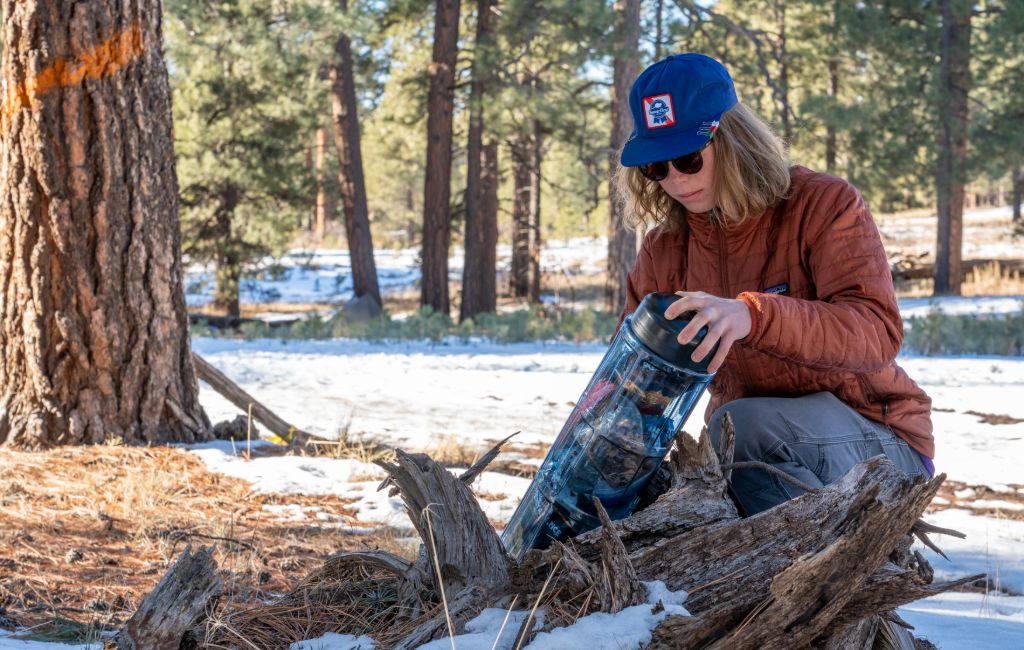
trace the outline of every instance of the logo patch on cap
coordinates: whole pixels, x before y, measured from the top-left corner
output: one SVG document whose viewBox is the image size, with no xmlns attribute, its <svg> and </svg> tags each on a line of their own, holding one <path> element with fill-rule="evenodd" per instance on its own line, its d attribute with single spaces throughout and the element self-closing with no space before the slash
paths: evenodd
<svg viewBox="0 0 1024 650">
<path fill-rule="evenodd" d="M 671 94 L 666 93 L 643 98 L 643 103 L 646 125 L 648 129 L 655 129 L 667 127 L 674 125 L 676 121 L 675 118 Z"/>
<path fill-rule="evenodd" d="M 710 140 L 715 134 L 719 125 L 719 120 L 713 121 L 704 121 L 698 131 L 698 134 L 707 136 Z"/>
</svg>

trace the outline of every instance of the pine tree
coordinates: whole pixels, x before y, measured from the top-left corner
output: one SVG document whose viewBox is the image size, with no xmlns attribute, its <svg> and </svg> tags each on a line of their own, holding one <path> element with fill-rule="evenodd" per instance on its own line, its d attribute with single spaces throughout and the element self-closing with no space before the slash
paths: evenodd
<svg viewBox="0 0 1024 650">
<path fill-rule="evenodd" d="M 366 296 L 380 308 L 382 303 L 373 251 L 373 242 L 370 227 L 362 157 L 361 132 L 358 116 L 355 83 L 355 69 L 349 35 L 343 31 L 337 35 L 334 47 L 334 60 L 330 68 L 332 112 L 335 142 L 338 160 L 338 178 L 341 194 L 347 245 L 349 249 L 353 281 L 353 291 L 356 298 Z M 343 14 L 348 12 L 348 0 L 340 0 L 339 8 Z"/>
<path fill-rule="evenodd" d="M 641 0 L 620 0 L 616 3 L 615 48 L 613 59 L 613 82 L 611 96 L 611 116 L 610 152 L 609 169 L 617 169 L 619 152 L 634 128 L 629 107 L 629 92 L 632 84 L 640 72 L 639 38 Z M 606 306 L 609 311 L 618 312 L 624 307 L 627 295 L 627 278 L 636 256 L 636 237 L 626 224 L 625 206 L 613 190 L 610 195 L 608 227 L 608 279 L 605 292 Z"/>
<path fill-rule="evenodd" d="M 435 14 L 433 55 L 428 74 L 430 82 L 427 110 L 427 125 L 426 176 L 424 186 L 424 198 L 421 291 L 421 305 L 431 307 L 434 311 L 448 315 L 450 308 L 448 282 L 448 257 L 451 235 L 450 185 L 451 179 L 455 68 L 458 49 L 459 0 L 437 0 Z"/>
<path fill-rule="evenodd" d="M 308 56 L 300 49 L 298 36 L 313 19 L 302 12 L 314 9 L 299 2 L 284 6 L 272 0 L 231 0 L 211 4 L 194 0 L 174 0 L 168 3 L 169 55 L 173 63 L 172 82 L 186 254 L 193 260 L 213 263 L 216 269 L 215 306 L 230 315 L 239 314 L 239 291 L 244 270 L 269 253 L 280 251 L 302 222 L 315 186 L 304 161 L 315 126 L 312 106 L 323 101 L 314 102 L 319 84 Z"/>
<path fill-rule="evenodd" d="M 498 142 L 494 127 L 490 123 L 489 117 L 493 112 L 485 109 L 497 94 L 496 84 L 498 80 L 493 67 L 496 59 L 495 26 L 497 3 L 492 0 L 478 0 L 476 15 L 477 22 L 473 61 L 467 156 L 466 210 L 465 227 L 465 258 L 460 309 L 460 321 L 472 318 L 478 314 L 496 311 L 496 260 L 498 196 Z"/>
<path fill-rule="evenodd" d="M 161 3 L 145 0 L 127 6 L 116 2 L 61 3 L 3 0 L 4 41 L 0 113 L 0 277 L 5 288 L 0 304 L 0 445 L 34 448 L 119 440 L 137 444 L 208 439 L 210 425 L 201 407 L 191 357 L 181 270 L 177 185 L 172 141 L 170 95 L 162 50 Z"/>
</svg>

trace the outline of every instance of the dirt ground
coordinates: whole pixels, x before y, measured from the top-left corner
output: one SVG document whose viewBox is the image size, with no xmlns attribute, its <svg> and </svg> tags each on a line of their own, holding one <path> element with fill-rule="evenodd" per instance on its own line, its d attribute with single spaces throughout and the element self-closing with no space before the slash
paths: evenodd
<svg viewBox="0 0 1024 650">
<path fill-rule="evenodd" d="M 248 602 L 286 591 L 336 551 L 372 548 L 397 551 L 394 534 L 378 529 L 371 536 L 345 531 L 356 523 L 346 499 L 253 493 L 244 481 L 208 472 L 200 461 L 182 449 L 157 448 L 91 447 L 28 453 L 0 450 L 0 619 L 31 627 L 50 640 L 85 641 L 97 638 L 99 630 L 117 628 L 132 612 L 187 545 L 216 547 L 215 557 L 226 587 L 226 601 Z M 327 523 L 293 521 L 272 506 L 312 507 Z"/>
</svg>

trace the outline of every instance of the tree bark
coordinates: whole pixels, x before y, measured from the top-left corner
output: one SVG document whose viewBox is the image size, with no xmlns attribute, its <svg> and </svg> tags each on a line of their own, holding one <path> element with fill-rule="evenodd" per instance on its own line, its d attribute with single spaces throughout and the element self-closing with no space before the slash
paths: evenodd
<svg viewBox="0 0 1024 650">
<path fill-rule="evenodd" d="M 317 241 L 322 240 L 332 219 L 336 209 L 335 196 L 328 189 L 324 179 L 324 171 L 329 141 L 328 128 L 321 126 L 317 129 L 314 153 L 314 169 L 317 190 L 312 231 Z"/>
<path fill-rule="evenodd" d="M 942 20 L 941 39 L 941 68 L 939 82 L 939 101 L 936 107 L 939 120 L 939 147 L 936 183 L 938 226 L 934 291 L 935 295 L 961 295 L 962 219 L 966 177 L 967 149 L 968 97 L 970 82 L 970 46 L 972 3 L 968 0 L 941 0 L 940 7 Z"/>
<path fill-rule="evenodd" d="M 232 229 L 234 218 L 234 212 L 240 201 L 240 191 L 236 185 L 226 181 L 220 189 L 219 201 L 214 218 L 215 227 L 214 232 L 216 250 L 214 254 L 215 281 L 213 307 L 230 317 L 240 317 L 240 284 L 242 268 L 241 242 L 233 236 Z"/>
<path fill-rule="evenodd" d="M 520 298 L 528 296 L 530 291 L 530 251 L 532 212 L 534 185 L 532 181 L 532 167 L 534 142 L 533 133 L 521 127 L 512 145 L 514 188 L 513 196 L 512 251 L 510 281 L 510 287 L 513 295 Z"/>
<path fill-rule="evenodd" d="M 450 310 L 448 283 L 448 257 L 451 235 L 450 191 L 452 151 L 453 103 L 460 0 L 437 0 L 436 4 L 432 61 L 429 68 L 430 83 L 428 97 L 426 170 L 425 174 L 421 298 L 421 305 L 432 307 L 435 311 L 448 315 Z"/>
<path fill-rule="evenodd" d="M 530 182 L 531 186 L 529 210 L 530 231 L 529 248 L 529 272 L 530 282 L 528 296 L 529 302 L 536 304 L 540 302 L 541 280 L 541 266 L 540 262 L 542 241 L 541 206 L 541 168 L 543 160 L 543 142 L 544 132 L 541 121 L 537 119 L 531 120 L 533 133 L 530 163 Z"/>
<path fill-rule="evenodd" d="M 495 82 L 490 59 L 494 43 L 494 0 L 477 0 L 477 27 L 470 104 L 470 116 L 468 138 L 468 163 L 466 197 L 465 255 L 459 320 L 466 320 L 481 313 L 494 312 L 496 308 L 496 272 L 498 161 L 497 141 L 490 132 L 485 136 L 485 104 Z"/>
<path fill-rule="evenodd" d="M 1024 174 L 1020 166 L 1015 166 L 1012 170 L 1011 174 L 1012 192 L 1012 221 L 1015 225 L 1021 223 L 1021 203 L 1024 198 Z"/>
<path fill-rule="evenodd" d="M 335 141 L 338 157 L 338 177 L 341 193 L 345 229 L 351 264 L 354 297 L 370 296 L 380 307 L 382 302 L 373 252 L 373 244 L 370 229 L 362 159 L 354 80 L 354 69 L 349 37 L 342 32 L 336 40 L 334 49 L 335 59 L 330 70 L 332 107 Z M 344 12 L 348 11 L 347 0 L 339 0 L 340 9 Z"/>
<path fill-rule="evenodd" d="M 792 146 L 793 140 L 793 131 L 791 119 L 792 111 L 790 105 L 788 80 L 789 70 L 789 58 L 787 46 L 786 25 L 786 5 L 784 0 L 776 5 L 776 17 L 778 30 L 777 57 L 779 68 L 779 81 L 776 89 L 776 95 L 779 105 L 780 121 L 783 139 L 787 146 Z"/>
<path fill-rule="evenodd" d="M 840 81 L 840 68 L 836 42 L 839 37 L 839 7 L 837 2 L 833 2 L 831 10 L 832 23 L 829 36 L 830 56 L 828 60 L 829 86 L 829 96 L 832 101 L 831 110 L 832 114 L 827 121 L 825 151 L 826 171 L 830 174 L 835 174 L 837 169 L 837 133 L 835 112 L 839 104 Z"/>
<path fill-rule="evenodd" d="M 945 478 L 912 481 L 882 456 L 862 461 L 839 481 L 749 518 L 740 519 L 726 489 L 735 435 L 727 421 L 719 453 L 715 451 L 705 430 L 698 442 L 681 433 L 667 465 L 670 488 L 647 508 L 615 523 L 603 519 L 602 527 L 543 551 L 530 551 L 519 564 L 509 558 L 468 487 L 504 443 L 500 443 L 458 479 L 428 457 L 396 451 L 395 462 L 378 462 L 390 477 L 380 486 L 400 495 L 423 543 L 413 564 L 383 553 L 353 553 L 333 558 L 285 597 L 253 609 L 233 621 L 231 627 L 244 634 L 246 624 L 287 630 L 289 620 L 310 621 L 342 633 L 368 633 L 388 647 L 415 648 L 450 631 L 461 633 L 466 621 L 484 607 L 521 608 L 533 603 L 548 611 L 542 626 L 548 631 L 596 611 L 612 612 L 642 602 L 646 595 L 639 580 L 661 580 L 671 589 L 690 592 L 684 604 L 692 617 L 668 616 L 655 628 L 651 648 L 821 648 L 872 647 L 875 631 L 882 629 L 893 608 L 973 582 L 983 575 L 932 585 L 933 572 L 919 552 L 910 553 L 909 533 L 945 532 L 917 521 Z M 327 591 L 339 583 L 352 586 L 337 602 L 312 599 L 312 590 Z M 517 645 L 527 645 L 537 627 L 530 617 L 520 627 Z M 374 607 L 372 629 L 367 629 L 365 601 L 381 598 L 386 599 Z"/>
<path fill-rule="evenodd" d="M 616 15 L 615 37 L 616 51 L 613 61 L 613 83 L 611 95 L 611 122 L 609 170 L 612 175 L 619 166 L 619 152 L 633 129 L 633 124 L 628 102 L 628 98 L 631 85 L 640 72 L 639 32 L 640 28 L 640 0 L 619 0 L 615 3 Z M 625 205 L 614 188 L 609 194 L 608 247 L 608 279 L 605 290 L 606 309 L 617 314 L 626 303 L 627 276 L 636 256 L 636 236 L 625 224 Z M 659 4 L 659 22 L 661 16 Z"/>
<path fill-rule="evenodd" d="M 161 3 L 153 0 L 125 4 L 106 1 L 67 3 L 2 0 L 5 92 L 0 109 L 0 319 L 0 444 L 38 449 L 60 444 L 98 443 L 116 436 L 130 443 L 207 440 L 209 423 L 198 401 L 198 387 L 192 365 L 180 257 L 181 245 L 168 81 L 162 55 Z"/>
<path fill-rule="evenodd" d="M 190 646 L 183 640 L 196 624 L 202 622 L 209 607 L 221 595 L 221 581 L 216 574 L 217 563 L 213 558 L 213 547 L 191 554 L 191 547 L 187 547 L 172 568 L 163 576 L 158 584 L 143 600 L 138 609 L 113 638 L 104 643 L 105 650 L 179 650 L 184 647 L 195 647 L 195 638 Z"/>
</svg>

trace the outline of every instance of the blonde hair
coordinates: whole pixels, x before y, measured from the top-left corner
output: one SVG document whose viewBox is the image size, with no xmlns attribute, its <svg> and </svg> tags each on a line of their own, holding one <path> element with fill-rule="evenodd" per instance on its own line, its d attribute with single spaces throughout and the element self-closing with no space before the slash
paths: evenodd
<svg viewBox="0 0 1024 650">
<path fill-rule="evenodd" d="M 715 168 L 713 178 L 717 216 L 724 223 L 737 224 L 760 215 L 783 198 L 790 185 L 789 164 L 784 145 L 780 138 L 745 105 L 738 103 L 723 115 L 713 138 Z M 626 207 L 626 221 L 633 227 L 654 224 L 677 232 L 684 227 L 686 209 L 661 188 L 658 182 L 647 179 L 638 168 L 620 166 L 614 178 L 615 191 Z"/>
</svg>

